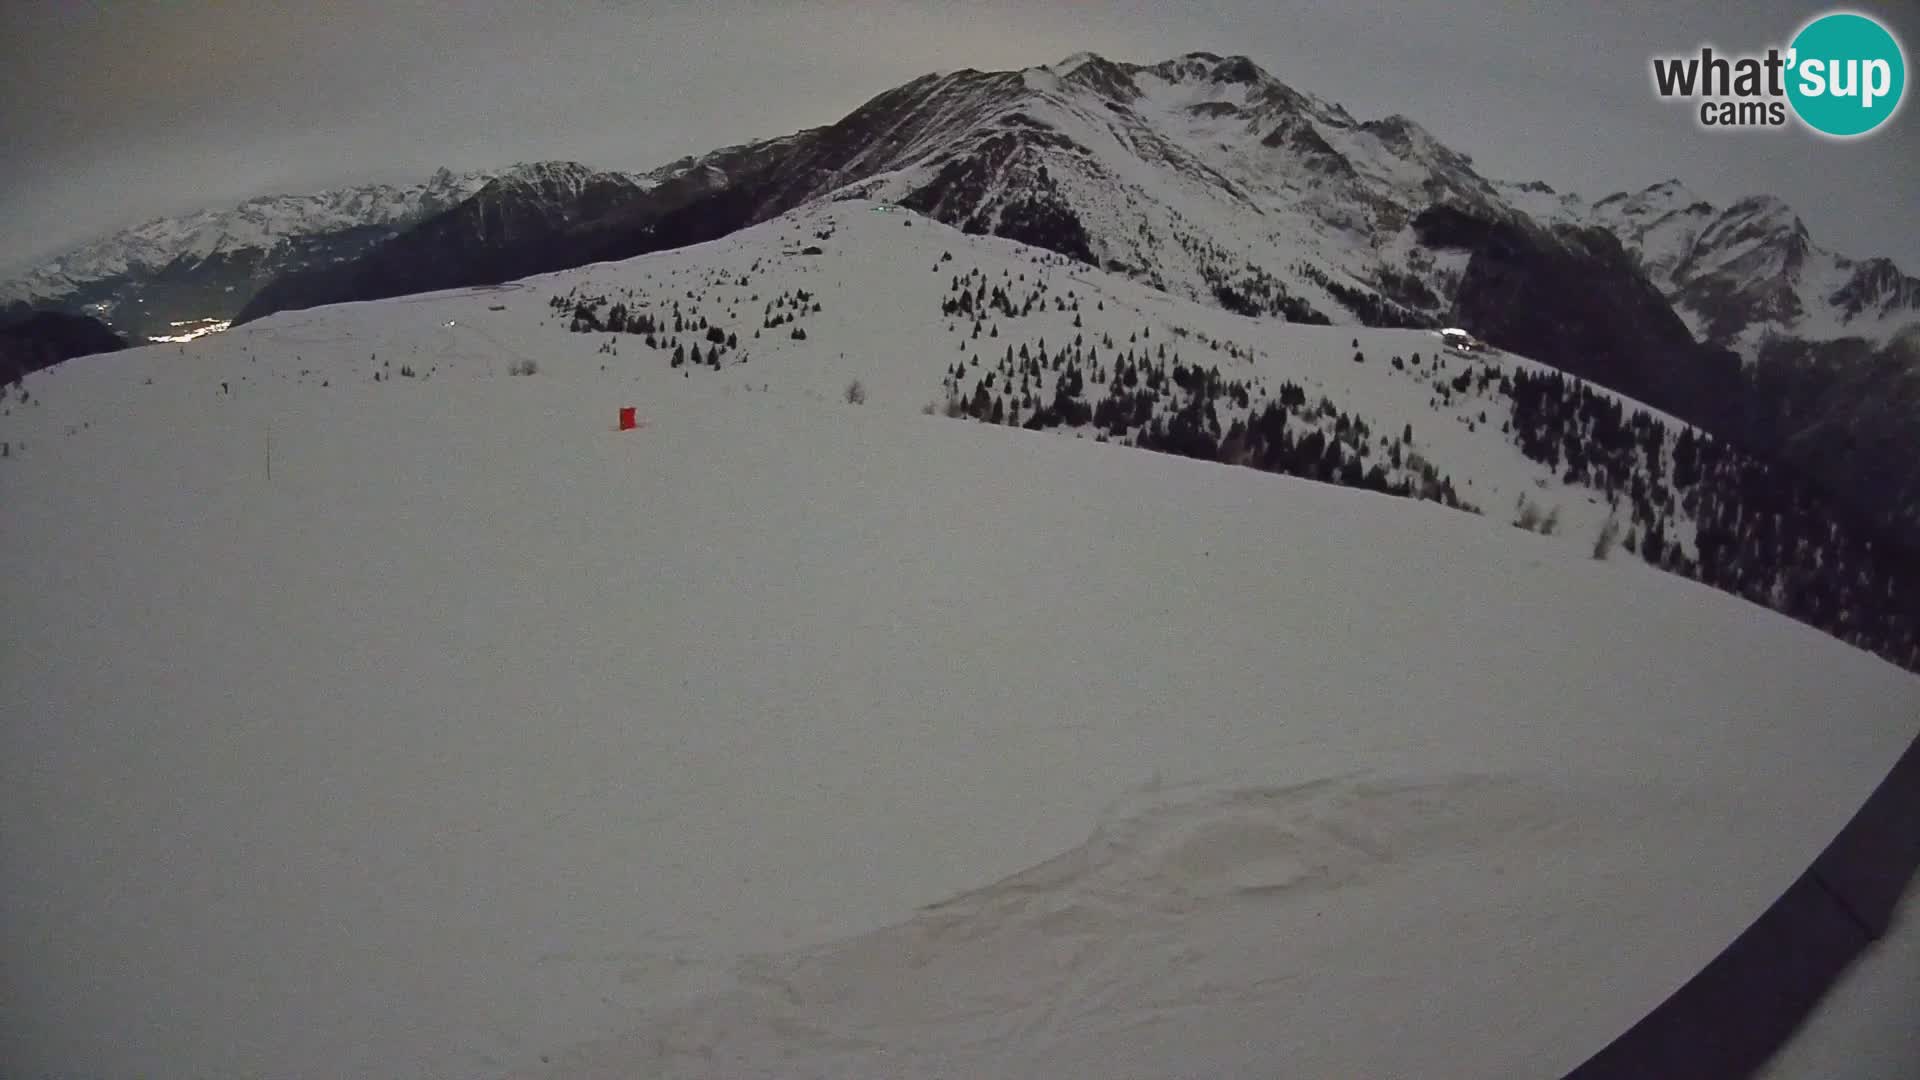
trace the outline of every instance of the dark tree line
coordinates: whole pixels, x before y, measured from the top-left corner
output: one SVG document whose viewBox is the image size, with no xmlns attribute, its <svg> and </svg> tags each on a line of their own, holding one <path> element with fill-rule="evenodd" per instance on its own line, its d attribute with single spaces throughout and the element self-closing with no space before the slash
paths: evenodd
<svg viewBox="0 0 1920 1080">
<path fill-rule="evenodd" d="M 964 275 L 953 275 L 941 304 L 941 313 L 949 318 L 986 319 L 995 314 L 1004 319 L 1024 318 L 1036 312 L 1080 313 L 1080 300 L 1071 289 L 1064 296 L 1051 291 L 1044 276 L 1038 274 L 1030 284 L 1024 271 L 1016 277 L 1009 271 L 1003 272 L 1003 280 L 991 283 L 983 272 L 975 268 Z"/>
<path fill-rule="evenodd" d="M 1094 344 L 1077 335 L 1071 344 L 1050 348 L 1044 341 L 1003 346 L 999 356 L 984 366 L 978 354 L 950 366 L 946 375 L 950 414 L 1035 430 L 1091 427 L 1099 439 L 1175 455 L 1232 464 L 1405 497 L 1431 500 L 1457 509 L 1478 510 L 1461 500 L 1452 483 L 1414 450 L 1411 427 L 1400 433 L 1377 435 L 1364 419 L 1343 412 L 1328 398 L 1310 402 L 1304 389 L 1289 381 L 1273 397 L 1252 382 L 1224 377 L 1218 367 L 1189 364 L 1163 342 L 1149 347 L 1144 328 L 1121 345 L 1108 334 Z M 1221 413 L 1231 410 L 1237 415 L 1224 427 Z"/>
<path fill-rule="evenodd" d="M 1850 524 L 1831 498 L 1794 475 L 1685 426 L 1675 426 L 1561 373 L 1506 371 L 1484 363 L 1453 372 L 1415 357 L 1392 359 L 1393 369 L 1431 382 L 1436 407 L 1484 398 L 1507 434 L 1525 456 L 1554 470 L 1564 482 L 1594 488 L 1622 509 L 1623 548 L 1651 564 L 1765 605 L 1913 670 L 1920 670 L 1920 574 L 1902 546 L 1870 529 Z M 1104 334 L 1098 343 L 1004 345 L 984 368 L 978 353 L 948 369 L 950 412 L 1033 429 L 1090 427 L 1103 440 L 1477 510 L 1414 447 L 1411 429 L 1383 438 L 1326 399 L 1311 403 L 1299 385 L 1284 383 L 1276 394 L 1185 360 L 1135 333 L 1123 344 Z M 961 317 L 1023 308 L 1003 286 L 957 277 L 942 312 Z M 1683 534 L 1689 518 L 1696 528 L 1691 552 Z M 1238 415 L 1223 427 L 1222 413 L 1231 406 Z"/>
<path fill-rule="evenodd" d="M 646 307 L 646 297 L 629 289 L 620 291 L 620 299 L 604 294 L 583 293 L 577 286 L 565 294 L 553 295 L 547 303 L 551 311 L 569 316 L 569 330 L 578 333 L 627 334 L 641 337 L 646 347 L 668 353 L 670 367 L 722 367 L 725 355 L 739 349 L 739 335 L 674 298 L 656 310 Z M 800 289 L 783 292 L 764 303 L 762 329 L 788 327 L 788 338 L 806 341 L 807 333 L 797 322 L 806 314 L 822 312 L 822 304 L 811 291 Z M 747 275 L 728 275 L 724 283 L 747 289 Z M 602 346 L 600 352 L 617 356 L 611 343 Z M 751 295 L 751 302 L 761 302 L 758 293 Z M 695 293 L 689 290 L 686 297 L 693 300 Z M 721 283 L 709 278 L 707 284 Z"/>
<path fill-rule="evenodd" d="M 1300 263 L 1295 266 L 1296 272 L 1319 285 L 1368 326 L 1423 329 L 1437 326 L 1437 321 L 1433 317 L 1370 291 L 1347 285 L 1331 278 L 1319 268 L 1310 264 Z M 1410 274 L 1393 280 L 1402 290 L 1431 299 L 1433 295 Z"/>
<path fill-rule="evenodd" d="M 1255 268 L 1253 272 L 1233 282 L 1224 280 L 1210 281 L 1210 288 L 1215 299 L 1225 310 L 1249 317 L 1276 316 L 1293 323 L 1331 325 L 1331 320 L 1302 298 L 1291 295 L 1273 276 Z"/>
<path fill-rule="evenodd" d="M 1627 415 L 1619 402 L 1563 375 L 1518 373 L 1497 383 L 1511 401 L 1513 441 L 1527 457 L 1604 490 L 1632 508 L 1627 547 L 1652 564 L 1769 607 L 1909 669 L 1920 670 L 1920 571 L 1904 546 L 1877 530 L 1853 524 L 1832 498 L 1795 473 L 1687 428 L 1675 436 L 1666 423 L 1639 410 Z M 1677 510 L 1694 518 L 1696 556 L 1675 539 Z"/>
<path fill-rule="evenodd" d="M 1249 317 L 1270 316 L 1301 324 L 1330 325 L 1332 321 L 1303 298 L 1293 295 L 1282 281 L 1262 267 L 1243 262 L 1235 269 L 1228 269 L 1236 258 L 1216 243 L 1191 235 L 1183 230 L 1176 233 L 1180 243 L 1194 261 L 1203 282 L 1217 303 L 1226 310 Z"/>
</svg>

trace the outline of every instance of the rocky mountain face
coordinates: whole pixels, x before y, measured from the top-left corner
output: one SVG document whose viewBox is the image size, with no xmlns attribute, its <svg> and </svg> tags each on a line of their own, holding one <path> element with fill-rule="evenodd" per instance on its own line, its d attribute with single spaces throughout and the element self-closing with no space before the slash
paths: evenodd
<svg viewBox="0 0 1920 1080">
<path fill-rule="evenodd" d="M 1563 370 L 1656 405 L 1712 430 L 1729 423 L 1728 394 L 1737 394 L 1741 366 L 1735 354 L 1698 343 L 1612 232 L 1593 227 L 1559 226 L 1548 243 L 1524 226 L 1492 221 L 1444 206 L 1422 212 L 1415 223 L 1423 242 L 1439 249 L 1466 253 L 1468 263 L 1453 297 L 1452 318 L 1502 347 L 1541 357 Z"/>
<path fill-rule="evenodd" d="M 1920 400 L 1920 283 L 1886 259 L 1855 260 L 1818 246 L 1793 210 L 1776 197 L 1752 196 L 1719 208 L 1672 179 L 1639 192 L 1614 194 L 1590 204 L 1539 185 L 1507 185 L 1506 194 L 1541 220 L 1601 227 L 1614 234 L 1695 335 L 1738 356 L 1743 365 L 1734 379 L 1721 369 L 1684 399 L 1691 417 L 1810 473 L 1897 536 L 1920 540 Z"/>
<path fill-rule="evenodd" d="M 572 261 L 628 256 L 680 242 L 717 236 L 819 197 L 867 197 L 890 201 L 968 229 L 1027 241 L 1136 277 L 1174 293 L 1304 321 L 1431 324 L 1443 315 L 1452 267 L 1418 249 L 1411 218 L 1434 201 L 1449 201 L 1503 222 L 1523 220 L 1470 165 L 1404 117 L 1361 123 L 1336 106 L 1284 85 L 1244 58 L 1193 54 L 1155 65 L 1118 64 L 1092 55 L 1029 71 L 933 74 L 882 94 L 833 125 L 672 165 L 618 209 L 580 205 L 564 212 L 565 226 L 539 236 L 494 238 L 489 246 L 522 250 L 503 264 L 550 264 L 563 257 L 551 245 L 570 244 Z M 454 271 L 442 269 L 411 280 L 370 272 L 355 296 L 446 287 Z M 397 249 L 426 248 L 445 240 L 422 229 L 366 261 L 405 264 Z M 248 317 L 314 300 L 280 292 L 253 306 Z M 470 222 L 456 232 L 478 234 Z"/>
<path fill-rule="evenodd" d="M 497 282 L 572 265 L 578 248 L 568 239 L 582 222 L 597 220 L 645 195 L 649 183 L 628 174 L 600 171 L 575 162 L 544 162 L 517 166 L 492 179 L 470 197 L 425 219 L 411 230 L 372 247 L 359 258 L 292 271 L 259 290 L 235 315 L 235 322 L 247 322 L 272 311 L 436 289 Z"/>
<path fill-rule="evenodd" d="M 1737 350 L 1749 361 L 1757 360 L 1769 338 L 1786 338 L 1817 342 L 1856 337 L 1883 346 L 1920 321 L 1920 282 L 1883 257 L 1859 261 L 1818 246 L 1792 208 L 1774 196 L 1755 195 L 1721 208 L 1693 193 L 1676 179 L 1637 192 L 1613 194 L 1590 204 L 1577 196 L 1557 194 L 1543 185 L 1500 185 L 1505 196 L 1541 221 L 1553 224 L 1596 225 L 1611 231 L 1640 262 L 1647 275 L 1702 340 Z"/>
<path fill-rule="evenodd" d="M 1911 548 L 1920 548 L 1920 327 L 1914 327 L 1881 346 L 1856 336 L 1822 341 L 1783 337 L 1767 339 L 1743 374 L 1739 422 L 1729 428 L 1740 441 L 1794 465 L 1873 520 L 1884 535 Z"/>
<path fill-rule="evenodd" d="M 1542 358 L 1581 364 L 1595 379 L 1638 392 L 1638 381 L 1603 369 L 1670 347 L 1690 348 L 1664 304 L 1652 303 L 1628 260 L 1608 260 L 1586 238 L 1537 224 L 1459 154 L 1403 116 L 1360 122 L 1339 106 L 1287 85 L 1244 58 L 1195 53 L 1152 65 L 1123 64 L 1090 55 L 1020 72 L 963 71 L 926 76 L 880 95 L 832 125 L 683 162 L 597 199 L 525 194 L 522 214 L 541 228 L 489 229 L 484 196 L 385 243 L 352 266 L 292 276 L 247 306 L 243 321 L 277 310 L 467 285 L 713 239 L 817 198 L 869 198 L 891 202 L 961 228 L 1021 240 L 1244 314 L 1308 322 L 1428 327 L 1474 314 L 1492 317 L 1503 294 L 1491 281 L 1552 263 L 1559 279 L 1607 280 L 1607 288 L 1536 292 L 1539 306 L 1501 319 L 1538 319 L 1524 335 Z M 1417 219 L 1441 209 L 1493 247 L 1436 239 Z M 1549 331 L 1574 319 L 1616 340 L 1606 357 Z"/>
<path fill-rule="evenodd" d="M 232 207 L 154 220 L 98 239 L 39 265 L 0 286 L 0 302 L 91 316 L 135 340 L 179 334 L 182 329 L 231 319 L 260 287 L 287 273 L 351 261 L 418 222 L 462 202 L 481 188 L 487 175 L 440 170 L 422 183 L 402 186 L 370 184 L 308 194 L 263 196 Z"/>
</svg>

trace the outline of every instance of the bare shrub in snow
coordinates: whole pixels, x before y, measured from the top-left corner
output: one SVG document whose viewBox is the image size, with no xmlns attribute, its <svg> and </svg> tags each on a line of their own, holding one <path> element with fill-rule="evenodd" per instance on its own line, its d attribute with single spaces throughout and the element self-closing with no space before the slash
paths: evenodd
<svg viewBox="0 0 1920 1080">
<path fill-rule="evenodd" d="M 508 368 L 508 375 L 513 376 L 529 376 L 537 373 L 538 369 L 537 363 L 530 359 L 512 362 Z"/>
<path fill-rule="evenodd" d="M 1513 523 L 1517 527 L 1530 532 L 1537 532 L 1542 524 L 1543 516 L 1540 507 L 1522 495 L 1519 505 L 1518 513 Z"/>
<path fill-rule="evenodd" d="M 1597 560 L 1606 560 L 1619 539 L 1621 530 L 1620 523 L 1617 517 L 1609 516 L 1596 536 L 1593 548 L 1593 558 Z"/>
<path fill-rule="evenodd" d="M 1549 536 L 1553 535 L 1558 531 L 1560 524 L 1560 509 L 1557 505 L 1549 512 L 1523 494 L 1519 501 L 1517 516 L 1513 522 L 1514 526 L 1527 531 Z"/>
<path fill-rule="evenodd" d="M 844 392 L 844 400 L 850 404 L 864 404 L 866 400 L 866 392 L 860 380 L 856 379 L 849 383 Z"/>
</svg>

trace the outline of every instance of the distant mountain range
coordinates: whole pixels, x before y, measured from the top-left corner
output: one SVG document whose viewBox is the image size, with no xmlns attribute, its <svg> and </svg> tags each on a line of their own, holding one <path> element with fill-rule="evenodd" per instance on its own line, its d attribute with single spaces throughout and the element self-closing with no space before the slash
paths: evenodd
<svg viewBox="0 0 1920 1080">
<path fill-rule="evenodd" d="M 1806 226 L 1785 202 L 1771 196 L 1750 196 L 1722 209 L 1694 194 L 1676 179 L 1633 193 L 1614 194 L 1591 204 L 1575 195 L 1561 195 L 1540 183 L 1502 185 L 1510 201 L 1540 221 L 1602 226 L 1615 234 L 1638 258 L 1644 271 L 1701 339 L 1755 356 L 1770 336 L 1825 340 L 1854 335 L 1882 345 L 1920 320 L 1920 282 L 1883 257 L 1857 261 L 1815 245 Z"/>
<path fill-rule="evenodd" d="M 418 223 L 413 229 L 366 250 L 359 258 L 317 265 L 290 272 L 267 284 L 235 314 L 242 323 L 277 310 L 411 293 L 424 282 L 427 289 L 493 283 L 577 264 L 580 248 L 575 236 L 581 222 L 598 220 L 645 199 L 657 185 L 655 179 L 595 170 L 574 162 L 547 162 L 517 166 L 487 181 L 467 199 Z"/>
<path fill-rule="evenodd" d="M 251 321 L 278 311 L 490 283 L 715 239 L 816 199 L 880 199 L 970 231 L 1017 239 L 1240 314 L 1300 322 L 1415 327 L 1455 324 L 1808 469 L 1884 523 L 1920 534 L 1920 379 L 1911 328 L 1920 324 L 1920 283 L 1884 259 L 1855 261 L 1819 248 L 1785 203 L 1759 196 L 1719 209 L 1674 182 L 1590 202 L 1537 184 L 1494 181 L 1406 116 L 1360 121 L 1339 106 L 1282 83 L 1245 57 L 1192 53 L 1154 64 L 1120 63 L 1087 53 L 1030 70 L 931 74 L 879 95 L 834 124 L 690 158 L 640 176 L 550 161 L 489 176 L 440 174 L 423 187 L 372 199 L 312 196 L 303 205 L 358 206 L 379 220 L 356 224 L 353 213 L 269 216 L 298 237 L 270 244 L 273 227 L 237 231 L 234 244 L 185 246 L 155 271 L 165 252 L 66 260 L 30 280 L 64 284 L 63 305 L 90 298 L 114 326 L 128 326 L 130 306 L 165 311 L 171 323 L 215 289 L 223 304 L 192 309 L 192 317 Z M 115 272 L 83 281 L 88 264 Z M 161 236 L 201 234 L 154 226 Z"/>
<path fill-rule="evenodd" d="M 473 196 L 490 177 L 483 173 L 456 174 L 443 169 L 419 184 L 400 186 L 372 184 L 302 195 L 271 195 L 247 200 L 235 207 L 161 218 L 101 238 L 38 265 L 17 279 L 0 284 L 0 305 L 92 315 L 135 341 L 180 334 L 181 329 L 231 319 L 259 289 L 285 273 L 352 260 L 408 228 Z"/>
</svg>

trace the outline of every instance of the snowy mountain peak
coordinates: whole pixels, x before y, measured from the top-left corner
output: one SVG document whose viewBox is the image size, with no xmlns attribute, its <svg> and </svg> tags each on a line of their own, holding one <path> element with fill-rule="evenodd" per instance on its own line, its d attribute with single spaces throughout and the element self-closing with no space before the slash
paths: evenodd
<svg viewBox="0 0 1920 1080">
<path fill-rule="evenodd" d="M 1064 77 L 1070 75 L 1081 66 L 1094 62 L 1105 63 L 1104 59 L 1097 54 L 1089 51 L 1077 52 L 1054 63 L 1046 66 L 1057 75 Z"/>
<path fill-rule="evenodd" d="M 1140 97 L 1141 92 L 1128 65 L 1120 64 L 1091 53 L 1083 53 L 1074 58 L 1072 64 L 1052 69 L 1056 75 L 1070 83 L 1087 88 L 1120 102 L 1132 101 Z"/>
<path fill-rule="evenodd" d="M 1445 307 L 1446 281 L 1457 281 L 1465 256 L 1430 259 L 1418 254 L 1412 219 L 1438 202 L 1506 221 L 1520 218 L 1471 164 L 1403 115 L 1362 124 L 1340 107 L 1285 85 L 1246 56 L 1194 52 L 1149 64 L 1118 62 L 1093 53 L 1078 53 L 1056 64 L 1013 71 L 932 73 L 882 93 L 834 124 L 676 164 L 677 176 L 698 180 L 697 205 L 682 209 L 677 195 L 567 213 L 574 223 L 616 217 L 593 258 L 718 235 L 817 199 L 862 197 L 897 204 L 963 228 L 1023 240 L 1101 267 L 1120 268 L 1168 291 L 1258 314 L 1283 314 L 1298 320 L 1432 322 Z M 486 197 L 512 190 L 543 200 L 578 202 L 593 172 L 573 162 L 511 170 Z M 489 235 L 511 245 L 517 234 L 481 220 Z M 556 264 L 545 254 L 514 266 Z M 418 266 L 436 262 L 423 250 Z"/>
<path fill-rule="evenodd" d="M 1515 205 L 1542 221 L 1598 225 L 1614 233 L 1638 257 L 1650 277 L 1699 335 L 1754 357 L 1760 342 L 1775 334 L 1818 340 L 1854 335 L 1885 343 L 1920 316 L 1920 282 L 1883 257 L 1857 261 L 1820 247 L 1790 205 L 1774 195 L 1750 195 L 1722 208 L 1701 196 L 1676 178 L 1633 192 L 1618 192 L 1588 204 L 1574 195 L 1551 195 L 1544 185 L 1504 184 L 1499 186 Z"/>
<path fill-rule="evenodd" d="M 1873 258 L 1855 264 L 1840 259 L 1835 269 L 1849 271 L 1846 281 L 1828 297 L 1844 318 L 1849 320 L 1859 317 L 1910 320 L 1894 335 L 1893 340 L 1908 340 L 1920 336 L 1920 279 L 1903 273 L 1889 258 Z M 1910 352 L 1920 353 L 1910 342 L 1907 347 Z"/>
<path fill-rule="evenodd" d="M 518 163 L 504 171 L 487 186 L 494 191 L 515 189 L 532 190 L 551 197 L 563 197 L 576 194 L 596 176 L 601 175 L 600 171 L 577 161 L 543 161 Z"/>
<path fill-rule="evenodd" d="M 1577 193 L 1559 191 L 1543 181 L 1520 181 L 1498 180 L 1491 184 L 1507 204 L 1524 213 L 1541 225 L 1588 224 L 1594 209 Z"/>
<path fill-rule="evenodd" d="M 1693 238 L 1689 251 L 1669 269 L 1670 286 L 1680 291 L 1699 320 L 1698 329 L 1709 340 L 1728 341 L 1753 332 L 1756 326 L 1791 326 L 1823 304 L 1823 297 L 1802 290 L 1803 276 L 1812 247 L 1805 225 L 1782 200 L 1769 196 L 1751 196 L 1738 201 L 1706 221 L 1710 205 L 1700 201 L 1667 216 L 1670 220 L 1684 214 L 1690 225 L 1705 221 Z"/>
<path fill-rule="evenodd" d="M 1471 168 L 1472 160 L 1469 155 L 1446 146 L 1413 120 L 1401 114 L 1396 114 L 1362 124 L 1361 129 L 1373 135 L 1398 154 L 1439 167 L 1457 170 Z"/>
<path fill-rule="evenodd" d="M 1635 192 L 1614 193 L 1585 207 L 1576 199 L 1564 198 L 1554 207 L 1536 201 L 1526 205 L 1531 214 L 1607 228 L 1638 256 L 1647 273 L 1701 338 L 1736 349 L 1752 361 L 1764 340 L 1781 336 L 1817 341 L 1856 336 L 1884 344 L 1920 318 L 1920 283 L 1883 258 L 1857 262 L 1815 244 L 1805 223 L 1786 202 L 1772 195 L 1750 195 L 1722 208 L 1705 199 L 1677 180 L 1668 180 Z"/>
<path fill-rule="evenodd" d="M 359 225 L 384 224 L 411 216 L 425 204 L 451 197 L 464 197 L 479 189 L 489 176 L 484 173 L 456 174 L 442 167 L 423 183 L 403 186 L 368 184 L 305 194 L 271 194 L 251 197 L 228 209 L 204 209 L 177 216 L 157 218 L 103 237 L 53 259 L 11 285 L 30 293 L 58 286 L 58 279 L 123 272 L 129 268 L 157 268 L 184 256 L 200 258 L 281 237 L 300 235 Z"/>
<path fill-rule="evenodd" d="M 1611 215 L 1620 220 L 1645 219 L 1706 203 L 1680 180 L 1670 179 L 1635 192 L 1620 192 L 1602 198 L 1593 204 L 1594 211 Z"/>
<path fill-rule="evenodd" d="M 1244 56 L 1225 58 L 1217 54 L 1205 51 L 1194 51 L 1151 65 L 1149 69 L 1161 77 L 1173 81 L 1199 82 L 1216 80 L 1216 73 L 1223 68 L 1230 68 L 1235 75 L 1244 76 L 1258 72 L 1257 66 Z"/>
<path fill-rule="evenodd" d="M 1239 55 L 1226 58 L 1215 68 L 1213 75 L 1216 82 L 1256 85 L 1277 82 L 1273 77 L 1248 57 Z"/>
<path fill-rule="evenodd" d="M 1805 246 L 1808 234 L 1805 225 L 1789 205 L 1777 197 L 1769 195 L 1752 195 L 1741 199 L 1729 206 L 1714 229 L 1737 229 L 1742 237 L 1770 242 L 1782 241 Z"/>
<path fill-rule="evenodd" d="M 1167 84 L 1186 87 L 1214 100 L 1233 100 L 1251 106 L 1306 99 L 1273 76 L 1248 57 L 1240 55 L 1221 57 L 1211 53 L 1195 52 L 1147 66 L 1129 65 L 1130 71 L 1149 75 Z"/>
</svg>

